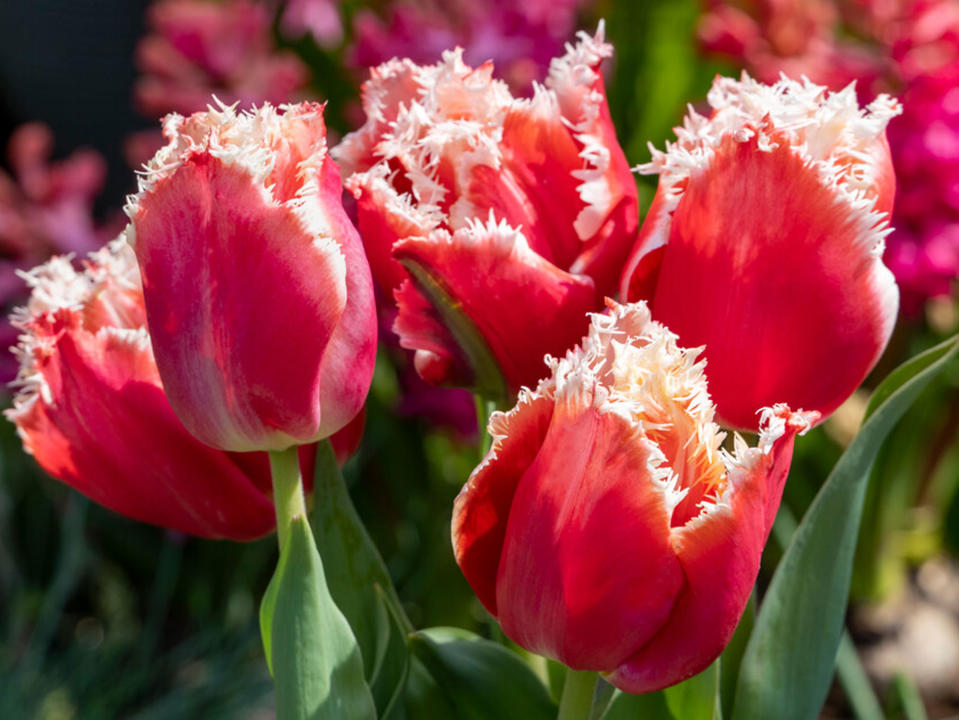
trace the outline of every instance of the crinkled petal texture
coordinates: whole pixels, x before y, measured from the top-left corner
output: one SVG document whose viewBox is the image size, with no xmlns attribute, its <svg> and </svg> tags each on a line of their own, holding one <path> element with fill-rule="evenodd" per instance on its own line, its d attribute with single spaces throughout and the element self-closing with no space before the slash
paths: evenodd
<svg viewBox="0 0 959 720">
<path fill-rule="evenodd" d="M 186 428 L 213 447 L 237 451 L 279 449 L 328 437 L 348 423 L 362 408 L 372 375 L 376 331 L 371 279 L 359 237 L 343 211 L 338 170 L 326 152 L 322 107 L 305 103 L 279 112 L 268 106 L 239 116 L 229 108 L 167 119 L 165 129 L 169 142 L 148 165 L 139 193 L 128 207 L 133 229 L 131 236 L 142 272 L 148 322 L 159 370 L 170 401 Z"/>
<path fill-rule="evenodd" d="M 898 309 L 898 288 L 881 259 L 894 190 L 894 178 L 884 128 L 899 106 L 884 96 L 860 112 L 852 87 L 836 94 L 814 85 L 785 80 L 767 87 L 744 76 L 739 82 L 719 77 L 709 97 L 715 111 L 709 119 L 691 113 L 677 133 L 678 141 L 639 170 L 661 174 L 659 189 L 623 275 L 621 293 L 628 300 L 648 300 L 654 317 L 677 333 L 685 346 L 703 346 L 709 369 L 710 391 L 723 424 L 755 431 L 761 408 L 783 403 L 829 415 L 850 395 L 876 363 L 890 337 Z"/>
<path fill-rule="evenodd" d="M 638 220 L 636 189 L 612 125 L 599 66 L 612 52 L 600 29 L 595 38 L 581 33 L 578 43 L 553 62 L 545 86 L 536 86 L 531 99 L 513 98 L 503 81 L 493 79 L 491 62 L 473 70 L 463 62 L 461 51 L 447 52 L 436 66 L 419 66 L 408 60 L 394 60 L 373 70 L 363 92 L 367 123 L 332 151 L 345 167 L 347 188 L 356 196 L 358 222 L 376 282 L 386 294 L 396 293 L 399 310 L 395 328 L 405 346 L 418 351 L 416 367 L 428 382 L 476 387 L 485 374 L 471 348 L 464 346 L 454 323 L 468 322 L 497 361 L 510 395 L 545 376 L 544 354 L 561 354 L 587 330 L 586 310 L 600 310 L 603 296 L 615 294 L 623 263 L 635 242 Z M 452 319 L 448 306 L 427 311 L 438 299 L 421 277 L 425 271 L 468 316 Z M 476 237 L 511 234 L 522 239 L 523 252 L 504 253 Z M 529 312 L 501 312 L 502 305 L 528 297 Z M 492 299 L 486 304 L 475 302 L 481 293 Z"/>
<path fill-rule="evenodd" d="M 208 447 L 189 433 L 175 415 L 163 391 L 146 332 L 144 307 L 133 253 L 123 239 L 92 255 L 84 272 L 78 273 L 65 258 L 56 258 L 27 276 L 33 291 L 29 305 L 17 313 L 16 322 L 23 332 L 17 351 L 21 361 L 20 389 L 7 416 L 16 423 L 26 449 L 47 472 L 104 506 L 135 519 L 203 537 L 250 540 L 271 532 L 275 523 L 267 455 L 227 453 Z M 301 450 L 301 468 L 311 478 L 312 449 Z"/>
<path fill-rule="evenodd" d="M 507 635 L 526 648 L 578 669 L 604 672 L 616 686 L 633 693 L 649 692 L 681 681 L 711 664 L 731 637 L 752 588 L 788 470 L 794 434 L 807 428 L 816 415 L 790 412 L 784 405 L 765 411 L 759 447 L 749 448 L 738 438 L 735 456 L 719 450 L 723 437 L 714 421 L 698 351 L 677 348 L 675 335 L 651 320 L 645 303 L 623 306 L 611 303 L 609 316 L 594 316 L 587 338 L 561 361 L 552 361 L 552 374 L 533 391 L 524 391 L 514 409 L 491 417 L 492 448 L 455 501 L 452 530 L 456 560 L 484 606 L 497 617 Z"/>
</svg>

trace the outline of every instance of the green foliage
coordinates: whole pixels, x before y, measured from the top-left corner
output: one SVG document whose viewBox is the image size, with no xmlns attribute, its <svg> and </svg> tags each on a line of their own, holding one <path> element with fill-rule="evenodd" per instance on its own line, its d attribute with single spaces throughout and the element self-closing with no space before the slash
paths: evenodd
<svg viewBox="0 0 959 720">
<path fill-rule="evenodd" d="M 268 597 L 272 617 L 267 617 L 270 634 L 264 645 L 270 648 L 272 668 L 275 680 L 276 706 L 278 720 L 369 720 L 376 717 L 373 699 L 364 678 L 362 656 L 349 624 L 334 602 L 324 579 L 323 565 L 305 517 L 297 516 L 291 520 L 289 539 L 282 551 Z"/>
<path fill-rule="evenodd" d="M 557 709 L 544 685 L 519 657 L 502 646 L 457 628 L 432 628 L 413 633 L 409 640 L 412 653 L 432 682 L 422 682 L 423 688 L 416 687 L 416 706 L 431 712 L 446 705 L 456 708 L 456 715 L 410 714 L 411 720 L 427 720 L 434 717 L 455 717 L 462 720 L 501 720 L 505 718 L 521 718 L 525 720 L 554 720 Z M 432 703 L 427 705 L 422 698 L 429 698 Z M 418 668 L 414 674 L 418 676 L 422 673 Z"/>
</svg>

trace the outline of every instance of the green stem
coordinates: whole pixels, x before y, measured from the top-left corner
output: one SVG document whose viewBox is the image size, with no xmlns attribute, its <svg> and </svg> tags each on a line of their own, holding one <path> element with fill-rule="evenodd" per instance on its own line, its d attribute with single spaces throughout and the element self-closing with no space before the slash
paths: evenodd
<svg viewBox="0 0 959 720">
<path fill-rule="evenodd" d="M 567 673 L 559 708 L 557 720 L 589 720 L 593 700 L 598 679 L 598 674 L 591 671 L 575 671 L 570 668 Z"/>
<path fill-rule="evenodd" d="M 499 408 L 497 402 L 489 399 L 479 394 L 474 394 L 474 399 L 476 410 L 478 433 L 479 431 L 479 457 L 481 461 L 489 450 L 492 443 L 492 439 L 487 430 L 490 415 Z"/>
<path fill-rule="evenodd" d="M 299 467 L 297 447 L 294 446 L 286 450 L 278 451 L 270 451 L 269 455 L 273 486 L 273 500 L 276 512 L 278 541 L 281 552 L 286 545 L 290 532 L 290 524 L 293 519 L 300 516 L 307 517 L 305 498 L 302 485 Z"/>
</svg>

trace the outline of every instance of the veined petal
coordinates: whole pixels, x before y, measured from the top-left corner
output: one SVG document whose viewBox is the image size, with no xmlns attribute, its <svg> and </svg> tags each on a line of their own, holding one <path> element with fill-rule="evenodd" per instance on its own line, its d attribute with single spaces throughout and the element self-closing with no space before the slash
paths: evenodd
<svg viewBox="0 0 959 720">
<path fill-rule="evenodd" d="M 567 274 L 531 251 L 521 233 L 505 224 L 490 219 L 486 224 L 475 223 L 453 234 L 438 231 L 425 238 L 408 238 L 395 245 L 394 254 L 402 262 L 419 266 L 457 302 L 457 310 L 465 315 L 479 331 L 496 360 L 509 388 L 515 393 L 523 385 L 532 386 L 548 372 L 543 360 L 545 354 L 560 354 L 580 339 L 588 326 L 587 313 L 600 302 L 590 278 Z M 399 309 L 401 318 L 413 308 L 405 305 Z M 454 347 L 446 353 L 452 358 L 462 351 Z M 396 329 L 401 331 L 407 319 L 398 319 Z M 411 348 L 410 338 L 401 337 L 401 343 Z"/>
</svg>

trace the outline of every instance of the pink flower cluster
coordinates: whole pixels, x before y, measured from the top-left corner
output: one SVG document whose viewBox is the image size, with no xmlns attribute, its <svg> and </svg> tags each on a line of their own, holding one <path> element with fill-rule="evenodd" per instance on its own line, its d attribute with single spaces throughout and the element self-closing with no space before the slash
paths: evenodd
<svg viewBox="0 0 959 720">
<path fill-rule="evenodd" d="M 11 136 L 7 150 L 10 175 L 0 170 L 0 305 L 7 311 L 25 298 L 25 284 L 16 274 L 16 270 L 25 270 L 45 260 L 52 254 L 72 253 L 81 256 L 101 246 L 109 236 L 93 219 L 93 204 L 104 183 L 106 171 L 104 160 L 93 150 L 79 150 L 60 162 L 50 162 L 53 146 L 53 135 L 46 126 L 36 123 L 21 125 Z M 0 326 L 0 380 L 8 382 L 16 375 L 17 361 L 5 350 L 16 341 L 16 330 L 5 321 Z"/>
<path fill-rule="evenodd" d="M 466 48 L 464 59 L 469 64 L 477 65 L 492 59 L 501 75 L 513 89 L 528 88 L 531 80 L 542 80 L 553 57 L 557 55 L 575 27 L 577 11 L 587 4 L 586 0 L 535 0 L 519 3 L 502 0 L 482 0 L 443 2 L 436 0 L 418 0 L 414 2 L 391 3 L 381 14 L 366 9 L 358 13 L 354 22 L 355 43 L 351 51 L 351 63 L 359 67 L 376 66 L 394 57 L 406 57 L 418 63 L 430 63 L 445 50 L 458 46 Z"/>
<path fill-rule="evenodd" d="M 869 101 L 881 91 L 893 91 L 902 99 L 903 115 L 890 124 L 888 135 L 900 189 L 893 219 L 894 232 L 888 237 L 885 258 L 901 286 L 903 311 L 917 315 L 925 299 L 955 293 L 959 271 L 959 88 L 959 5 L 949 0 L 816 0 L 789 2 L 778 0 L 751 0 L 744 3 L 712 0 L 698 31 L 705 48 L 735 59 L 760 79 L 773 82 L 781 72 L 796 77 L 802 75 L 837 90 L 855 80 L 861 101 Z"/>
<path fill-rule="evenodd" d="M 137 47 L 137 64 L 142 74 L 135 89 L 137 104 L 146 114 L 157 117 L 171 111 L 186 114 L 204 109 L 214 94 L 227 105 L 238 101 L 244 107 L 254 104 L 287 102 L 303 89 L 309 78 L 309 70 L 295 54 L 275 48 L 271 33 L 272 16 L 268 6 L 249 0 L 229 0 L 223 3 L 199 2 L 195 0 L 164 0 L 151 5 L 147 19 L 152 31 Z"/>
</svg>

